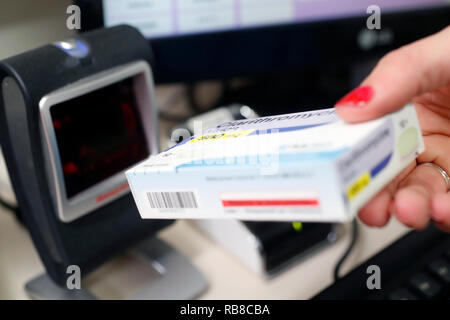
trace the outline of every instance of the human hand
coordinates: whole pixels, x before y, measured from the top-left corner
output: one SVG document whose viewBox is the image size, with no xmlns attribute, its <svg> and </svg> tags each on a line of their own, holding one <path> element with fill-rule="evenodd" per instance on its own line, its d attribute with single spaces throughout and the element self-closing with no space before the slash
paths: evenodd
<svg viewBox="0 0 450 320">
<path fill-rule="evenodd" d="M 394 51 L 385 56 L 360 87 L 351 92 L 336 104 L 337 114 L 346 121 L 353 123 L 374 119 L 397 110 L 412 101 L 416 108 L 425 142 L 426 151 L 366 205 L 359 213 L 360 219 L 368 225 L 381 227 L 387 224 L 392 214 L 405 225 L 417 229 L 424 229 L 431 219 L 441 229 L 450 233 L 450 197 L 449 186 L 442 173 L 435 167 L 422 165 L 426 163 L 433 163 L 450 174 L 450 26 L 439 33 Z"/>
</svg>

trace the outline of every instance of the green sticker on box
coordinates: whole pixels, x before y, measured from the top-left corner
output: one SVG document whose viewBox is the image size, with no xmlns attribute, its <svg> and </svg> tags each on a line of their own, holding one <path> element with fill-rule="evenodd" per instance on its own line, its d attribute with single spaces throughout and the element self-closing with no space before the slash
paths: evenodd
<svg viewBox="0 0 450 320">
<path fill-rule="evenodd" d="M 404 131 L 400 136 L 398 140 L 397 147 L 397 149 L 401 157 L 407 156 L 411 153 L 417 148 L 419 139 L 419 133 L 417 129 L 413 127 L 410 127 Z"/>
</svg>

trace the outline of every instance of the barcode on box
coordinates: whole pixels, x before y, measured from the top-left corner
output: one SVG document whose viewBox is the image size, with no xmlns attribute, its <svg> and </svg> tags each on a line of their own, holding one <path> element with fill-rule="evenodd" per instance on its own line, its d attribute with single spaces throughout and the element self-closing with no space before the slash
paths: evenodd
<svg viewBox="0 0 450 320">
<path fill-rule="evenodd" d="M 193 209 L 198 208 L 198 202 L 195 193 L 192 191 L 176 191 L 178 192 L 171 191 L 166 192 L 146 192 L 149 204 L 152 209 Z"/>
</svg>

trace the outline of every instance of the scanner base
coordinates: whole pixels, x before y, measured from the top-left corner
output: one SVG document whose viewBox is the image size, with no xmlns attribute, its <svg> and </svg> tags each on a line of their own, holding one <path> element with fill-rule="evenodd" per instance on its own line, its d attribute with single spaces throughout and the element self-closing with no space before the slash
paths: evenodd
<svg viewBox="0 0 450 320">
<path fill-rule="evenodd" d="M 191 299 L 196 297 L 206 290 L 207 283 L 204 277 L 197 268 L 190 263 L 186 257 L 165 242 L 156 238 L 151 238 L 136 247 L 133 252 L 149 262 L 158 271 L 160 276 L 156 279 L 152 281 L 141 291 L 137 294 L 127 299 L 136 300 L 171 299 L 180 300 Z M 26 292 L 32 299 L 47 300 L 94 300 L 98 299 L 87 289 L 83 288 L 79 290 L 70 290 L 55 284 L 48 275 L 44 273 L 26 283 L 25 288 Z"/>
</svg>

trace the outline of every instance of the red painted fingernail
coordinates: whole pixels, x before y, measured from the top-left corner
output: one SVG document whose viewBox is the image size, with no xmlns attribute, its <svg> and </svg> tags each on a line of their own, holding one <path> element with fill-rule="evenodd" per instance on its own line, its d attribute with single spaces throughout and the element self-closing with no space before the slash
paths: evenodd
<svg viewBox="0 0 450 320">
<path fill-rule="evenodd" d="M 367 104 L 373 98 L 374 92 L 373 88 L 369 86 L 363 86 L 365 87 L 361 87 L 357 88 L 348 94 L 336 103 L 335 107 L 361 107 Z"/>
</svg>

